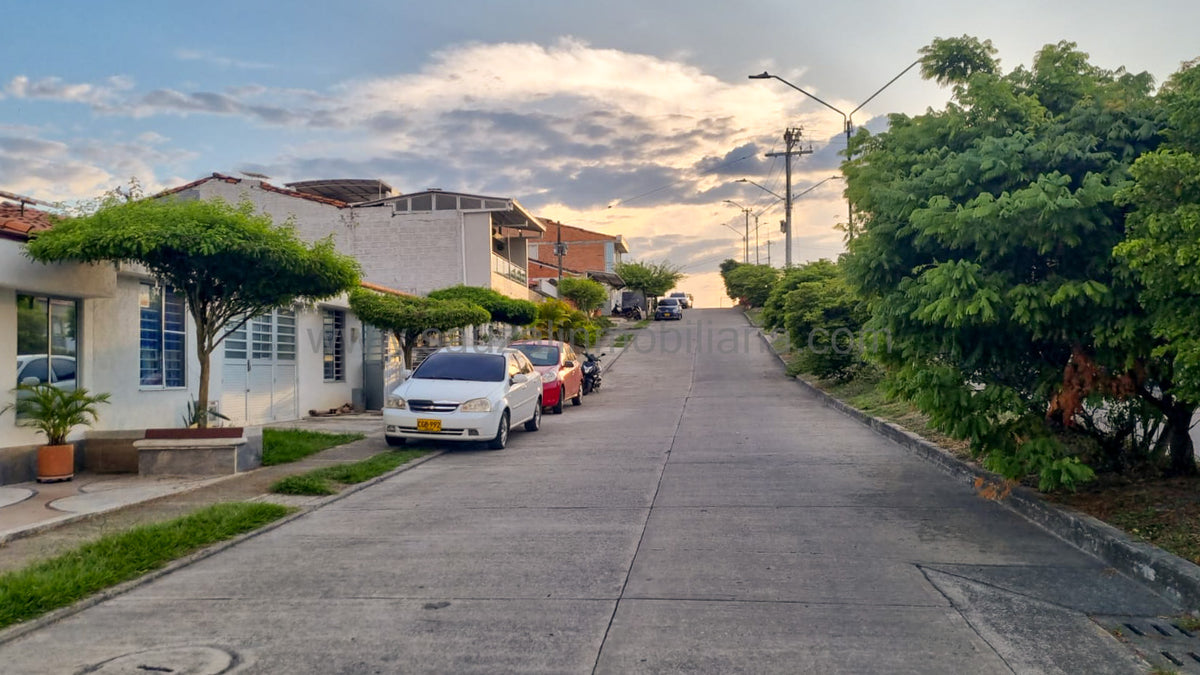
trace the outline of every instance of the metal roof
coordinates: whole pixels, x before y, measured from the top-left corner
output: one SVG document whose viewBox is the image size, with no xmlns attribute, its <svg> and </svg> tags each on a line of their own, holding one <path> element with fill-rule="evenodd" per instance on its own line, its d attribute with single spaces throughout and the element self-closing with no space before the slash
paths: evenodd
<svg viewBox="0 0 1200 675">
<path fill-rule="evenodd" d="M 376 179 L 321 179 L 288 183 L 284 184 L 295 191 L 338 200 L 349 203 L 364 202 L 389 197 L 393 191 L 392 187 L 383 181 Z"/>
<path fill-rule="evenodd" d="M 494 225 L 543 233 L 547 230 L 540 220 L 513 198 L 496 197 L 435 189 L 428 189 L 423 191 L 394 196 L 356 204 L 355 207 L 368 207 L 388 205 L 393 207 L 395 215 L 443 210 L 456 210 L 476 212 L 491 212 Z"/>
</svg>

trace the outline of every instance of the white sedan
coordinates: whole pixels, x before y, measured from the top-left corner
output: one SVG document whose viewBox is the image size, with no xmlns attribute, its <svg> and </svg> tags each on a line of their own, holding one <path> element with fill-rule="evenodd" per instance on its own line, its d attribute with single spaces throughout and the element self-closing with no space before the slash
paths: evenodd
<svg viewBox="0 0 1200 675">
<path fill-rule="evenodd" d="M 511 425 L 522 423 L 529 432 L 540 429 L 542 382 L 530 360 L 518 350 L 498 347 L 446 347 L 428 356 L 403 384 L 396 388 L 387 399 L 383 412 L 386 441 L 393 446 L 403 445 L 408 439 L 426 439 L 472 441 L 487 441 L 492 449 L 502 449 L 506 446 Z"/>
</svg>

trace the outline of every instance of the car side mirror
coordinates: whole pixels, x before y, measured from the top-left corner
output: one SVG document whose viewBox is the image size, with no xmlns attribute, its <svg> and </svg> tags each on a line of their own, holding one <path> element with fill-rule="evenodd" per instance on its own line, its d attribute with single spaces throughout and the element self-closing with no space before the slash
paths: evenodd
<svg viewBox="0 0 1200 675">
<path fill-rule="evenodd" d="M 510 384 L 514 385 L 522 383 L 528 381 L 528 376 L 523 373 L 518 373 L 510 376 Z"/>
<path fill-rule="evenodd" d="M 23 386 L 34 386 L 38 385 L 42 382 L 38 377 L 34 376 L 30 376 L 22 379 L 20 383 Z"/>
<path fill-rule="evenodd" d="M 562 366 L 564 368 L 571 368 L 575 367 L 576 363 L 573 361 L 567 360 L 569 361 L 564 362 Z"/>
<path fill-rule="evenodd" d="M 410 378 L 413 372 L 412 370 L 406 368 L 406 369 L 401 370 L 400 376 L 404 381 Z"/>
</svg>

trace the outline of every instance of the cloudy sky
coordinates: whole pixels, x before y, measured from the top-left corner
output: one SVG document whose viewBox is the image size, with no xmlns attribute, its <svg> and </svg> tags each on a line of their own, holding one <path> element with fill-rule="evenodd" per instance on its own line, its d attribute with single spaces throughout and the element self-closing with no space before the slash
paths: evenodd
<svg viewBox="0 0 1200 675">
<path fill-rule="evenodd" d="M 848 112 L 912 63 L 933 38 L 967 34 L 993 40 L 1005 71 L 1029 62 L 1043 44 L 1072 40 L 1101 67 L 1148 71 L 1160 82 L 1200 51 L 1200 4 L 1188 1 L 993 2 L 977 9 L 959 1 L 801 3 L 794 0 L 589 1 L 561 0 L 414 2 L 399 0 L 324 2 L 95 2 L 81 0 L 10 5 L 3 10 L 5 37 L 0 42 L 0 189 L 55 202 L 88 198 L 135 177 L 151 189 L 176 185 L 215 172 L 265 172 L 275 184 L 318 178 L 382 178 L 403 192 L 433 187 L 516 198 L 536 213 L 630 239 L 633 258 L 681 264 L 701 305 L 728 305 L 714 269 L 722 259 L 743 256 L 744 213 L 726 199 L 751 210 L 750 259 L 782 266 L 781 201 L 741 177 L 783 194 L 783 161 L 762 156 L 783 149 L 782 130 L 799 125 L 814 152 L 796 161 L 793 193 L 821 183 L 796 202 L 795 261 L 837 256 L 842 240 L 834 225 L 846 219 L 837 167 L 843 143 L 841 116 L 774 80 L 749 80 L 746 75 L 767 70 Z M 916 114 L 945 105 L 947 93 L 911 70 L 853 116 L 853 122 L 876 130 L 889 112 Z"/>
</svg>

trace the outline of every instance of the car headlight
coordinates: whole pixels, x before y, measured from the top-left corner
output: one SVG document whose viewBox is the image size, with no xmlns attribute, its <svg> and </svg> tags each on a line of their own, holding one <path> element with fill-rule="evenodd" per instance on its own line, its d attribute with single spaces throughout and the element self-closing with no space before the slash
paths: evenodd
<svg viewBox="0 0 1200 675">
<path fill-rule="evenodd" d="M 556 372 L 552 371 L 548 371 L 541 374 L 541 380 L 546 383 L 553 382 L 556 380 L 558 376 Z"/>
<path fill-rule="evenodd" d="M 465 412 L 492 412 L 492 404 L 490 400 L 486 398 L 475 398 L 467 401 L 460 406 L 460 411 Z"/>
<path fill-rule="evenodd" d="M 402 397 L 396 396 L 387 396 L 385 403 L 385 407 L 395 409 L 406 409 L 406 401 Z"/>
</svg>

